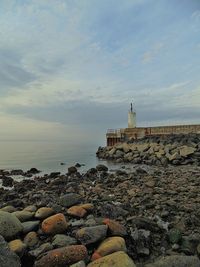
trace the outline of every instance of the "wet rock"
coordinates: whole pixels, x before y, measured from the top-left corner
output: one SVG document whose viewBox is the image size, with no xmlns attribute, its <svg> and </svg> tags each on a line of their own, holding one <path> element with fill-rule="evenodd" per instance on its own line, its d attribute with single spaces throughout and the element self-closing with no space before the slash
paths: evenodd
<svg viewBox="0 0 200 267">
<path fill-rule="evenodd" d="M 0 211 L 3 211 L 11 213 L 16 211 L 16 208 L 12 206 L 6 206 L 2 208 L 1 207 Z"/>
<path fill-rule="evenodd" d="M 0 266 L 5 267 L 20 267 L 21 265 L 19 257 L 13 252 L 8 248 L 8 244 L 7 244 L 2 236 L 0 236 Z"/>
<path fill-rule="evenodd" d="M 85 262 L 84 261 L 80 261 L 72 265 L 69 266 L 71 267 L 86 267 Z"/>
<path fill-rule="evenodd" d="M 35 246 L 39 241 L 39 239 L 37 233 L 33 231 L 34 232 L 29 232 L 24 238 L 24 243 L 30 248 Z"/>
<path fill-rule="evenodd" d="M 0 211 L 0 235 L 2 235 L 6 240 L 10 240 L 11 239 L 18 235 L 23 229 L 23 227 L 21 223 L 18 219 L 17 217 L 12 214 L 8 213 L 9 212 Z"/>
<path fill-rule="evenodd" d="M 37 208 L 35 205 L 31 205 L 26 207 L 25 206 L 24 211 L 35 212 L 36 212 Z"/>
<path fill-rule="evenodd" d="M 155 261 L 154 263 L 145 265 L 145 267 L 181 267 L 199 267 L 200 265 L 200 260 L 195 256 L 188 256 L 178 255 L 174 255 L 172 256 L 168 256 L 164 257 L 159 260 Z"/>
<path fill-rule="evenodd" d="M 50 217 L 49 217 L 42 222 L 42 231 L 47 234 L 57 234 L 62 233 L 66 231 L 68 227 L 68 224 L 66 220 L 64 215 L 61 213 L 54 215 Z"/>
<path fill-rule="evenodd" d="M 35 218 L 40 219 L 45 219 L 50 216 L 54 214 L 55 213 L 53 209 L 48 207 L 42 207 L 38 209 L 35 214 Z"/>
<path fill-rule="evenodd" d="M 77 244 L 77 240 L 74 238 L 66 235 L 60 234 L 58 234 L 54 236 L 52 240 L 53 240 L 52 244 L 54 248 L 58 248 L 67 246 L 71 245 L 75 245 Z"/>
<path fill-rule="evenodd" d="M 36 168 L 32 168 L 26 172 L 29 174 L 37 174 L 41 172 Z"/>
<path fill-rule="evenodd" d="M 24 222 L 22 223 L 23 229 L 23 233 L 25 234 L 31 231 L 35 231 L 38 230 L 40 221 L 26 221 L 28 222 Z"/>
<path fill-rule="evenodd" d="M 106 236 L 107 235 L 107 231 L 108 227 L 105 225 L 98 225 L 100 226 L 95 226 L 82 228 L 77 231 L 76 233 L 76 237 L 82 244 L 86 245 L 94 243 L 98 241 L 99 241 L 103 240 Z"/>
<path fill-rule="evenodd" d="M 13 169 L 15 170 L 11 170 L 10 174 L 13 175 L 24 175 L 24 174 L 23 170 L 19 169 Z"/>
<path fill-rule="evenodd" d="M 53 250 L 48 252 L 42 257 L 35 262 L 35 267 L 46 267 L 46 266 L 50 267 L 54 267 L 67 266 L 74 263 L 78 262 L 78 261 L 86 259 L 87 255 L 87 250 L 85 246 L 81 245 L 71 245 L 73 246 L 69 246 Z"/>
<path fill-rule="evenodd" d="M 86 209 L 85 209 L 80 206 L 74 206 L 70 207 L 67 211 L 67 214 L 71 216 L 77 217 L 81 218 L 85 216 L 87 213 Z"/>
<path fill-rule="evenodd" d="M 92 256 L 92 260 L 96 260 L 96 259 L 100 258 L 109 254 L 111 254 L 118 251 L 122 251 L 126 252 L 127 251 L 125 241 L 122 237 L 112 237 L 105 239 L 99 246 Z"/>
<path fill-rule="evenodd" d="M 68 168 L 68 174 L 72 174 L 77 173 L 77 168 L 74 166 L 72 166 Z"/>
<path fill-rule="evenodd" d="M 59 176 L 61 173 L 59 172 L 54 172 L 50 173 L 49 177 L 51 178 L 55 178 Z M 64 165 L 64 164 L 63 163 L 63 165 Z"/>
<path fill-rule="evenodd" d="M 110 234 L 114 236 L 123 236 L 127 235 L 127 233 L 125 227 L 116 221 L 109 219 L 105 219 L 104 218 L 103 223 L 107 225 L 109 230 Z"/>
<path fill-rule="evenodd" d="M 39 247 L 33 250 L 30 250 L 29 253 L 31 256 L 36 258 L 43 253 L 44 253 L 53 249 L 53 247 L 50 243 L 46 242 L 48 243 L 44 243 Z"/>
<path fill-rule="evenodd" d="M 16 211 L 12 213 L 14 215 L 22 222 L 28 221 L 33 218 L 34 214 L 33 212 L 28 212 L 30 211 L 21 210 L 23 211 Z"/>
<path fill-rule="evenodd" d="M 96 166 L 97 171 L 108 171 L 108 167 L 102 164 L 100 164 Z"/>
<path fill-rule="evenodd" d="M 17 240 L 13 240 L 8 243 L 9 249 L 18 255 L 18 256 L 22 257 L 26 249 L 26 244 L 21 241 L 20 239 L 15 239 Z"/>
<path fill-rule="evenodd" d="M 82 198 L 80 195 L 73 193 L 70 193 L 66 194 L 60 197 L 60 205 L 64 206 L 65 207 L 70 207 L 77 204 L 81 202 Z"/>
<path fill-rule="evenodd" d="M 2 181 L 2 185 L 6 187 L 12 187 L 14 182 L 13 178 L 8 176 L 3 176 L 1 177 Z"/>
<path fill-rule="evenodd" d="M 88 264 L 87 267 L 122 267 L 136 267 L 136 266 L 133 261 L 125 252 L 119 251 L 103 257 L 96 260 L 91 263 Z"/>
</svg>

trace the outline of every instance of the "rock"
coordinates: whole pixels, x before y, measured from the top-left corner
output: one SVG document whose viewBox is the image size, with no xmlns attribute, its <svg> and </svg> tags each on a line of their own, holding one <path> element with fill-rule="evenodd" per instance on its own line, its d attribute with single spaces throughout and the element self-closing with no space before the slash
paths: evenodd
<svg viewBox="0 0 200 267">
<path fill-rule="evenodd" d="M 24 222 L 22 223 L 23 229 L 23 233 L 25 234 L 32 231 L 36 231 L 39 227 L 39 225 L 40 221 L 26 221 L 28 222 Z"/>
<path fill-rule="evenodd" d="M 200 265 L 200 260 L 195 256 L 188 256 L 178 255 L 174 255 L 172 256 L 168 256 L 164 257 L 159 260 L 155 261 L 154 263 L 145 265 L 145 267 L 199 267 Z"/>
<path fill-rule="evenodd" d="M 21 210 L 23 211 L 16 211 L 11 214 L 15 215 L 21 222 L 28 221 L 33 218 L 34 214 L 33 212 L 28 212 L 30 211 Z"/>
<path fill-rule="evenodd" d="M 86 245 L 94 243 L 98 241 L 99 241 L 103 240 L 106 236 L 107 235 L 107 231 L 108 227 L 105 225 L 99 225 L 97 226 L 87 227 L 79 229 L 76 233 L 76 237 L 82 244 Z"/>
<path fill-rule="evenodd" d="M 29 174 L 37 174 L 41 172 L 36 168 L 32 168 L 26 172 Z"/>
<path fill-rule="evenodd" d="M 105 239 L 99 246 L 92 256 L 92 260 L 95 260 L 99 258 L 107 255 L 118 251 L 122 251 L 126 252 L 127 251 L 125 241 L 122 237 L 112 237 Z"/>
<path fill-rule="evenodd" d="M 38 209 L 35 214 L 35 218 L 40 219 L 45 219 L 50 216 L 54 214 L 55 213 L 53 209 L 48 207 L 42 207 Z"/>
<path fill-rule="evenodd" d="M 49 243 L 43 243 L 41 246 L 33 250 L 30 250 L 29 253 L 31 256 L 36 258 L 43 253 L 44 253 L 53 249 L 53 246 Z"/>
<path fill-rule="evenodd" d="M 68 174 L 72 174 L 77 173 L 77 168 L 74 166 L 72 166 L 68 168 Z"/>
<path fill-rule="evenodd" d="M 60 205 L 64 206 L 65 207 L 70 207 L 77 204 L 81 202 L 82 198 L 80 195 L 73 193 L 70 193 L 66 194 L 60 197 Z"/>
<path fill-rule="evenodd" d="M 21 266 L 20 259 L 17 255 L 8 248 L 8 244 L 7 244 L 2 236 L 0 236 L 0 266 L 3 267 L 19 267 Z"/>
<path fill-rule="evenodd" d="M 57 213 L 59 214 L 54 215 L 50 217 L 49 217 L 42 222 L 42 231 L 47 234 L 57 234 L 62 233 L 66 231 L 68 227 L 68 224 L 66 220 L 64 215 L 61 213 Z"/>
<path fill-rule="evenodd" d="M 10 240 L 16 236 L 21 232 L 22 232 L 23 228 L 22 224 L 21 223 L 18 219 L 17 217 L 12 214 L 8 213 L 9 212 L 0 211 L 0 235 L 2 235 L 6 240 Z"/>
<path fill-rule="evenodd" d="M 61 173 L 59 172 L 51 172 L 49 176 L 50 178 L 54 178 L 58 177 Z M 64 164 L 63 163 L 63 165 L 64 165 Z"/>
<path fill-rule="evenodd" d="M 180 242 L 178 241 L 181 241 L 182 236 L 180 230 L 175 228 L 171 229 L 170 230 L 168 233 L 168 236 L 170 243 L 175 244 Z"/>
<path fill-rule="evenodd" d="M 100 164 L 96 166 L 97 171 L 108 171 L 108 167 L 102 164 Z"/>
<path fill-rule="evenodd" d="M 26 249 L 26 244 L 23 243 L 20 239 L 16 239 L 16 240 L 11 241 L 8 243 L 9 249 L 15 253 L 19 256 L 22 257 Z"/>
<path fill-rule="evenodd" d="M 11 170 L 10 174 L 13 175 L 24 175 L 24 174 L 23 170 L 19 169 L 13 169 L 15 170 Z"/>
<path fill-rule="evenodd" d="M 111 254 L 104 257 L 100 258 L 96 260 L 91 263 L 88 264 L 87 267 L 123 267 L 136 267 L 136 266 L 132 260 L 125 252 L 121 251 L 117 252 L 115 252 Z"/>
<path fill-rule="evenodd" d="M 11 213 L 16 211 L 16 208 L 12 206 L 6 206 L 2 208 L 1 207 L 0 211 L 3 211 Z"/>
<path fill-rule="evenodd" d="M 80 206 L 74 206 L 70 207 L 67 211 L 67 214 L 72 216 L 81 218 L 85 216 L 87 213 L 86 209 L 85 209 Z"/>
<path fill-rule="evenodd" d="M 78 205 L 87 211 L 92 211 L 94 209 L 94 205 L 90 203 L 88 203 L 84 204 Z"/>
<path fill-rule="evenodd" d="M 75 238 L 61 234 L 58 234 L 53 237 L 53 241 L 52 244 L 54 248 L 58 248 L 67 246 L 71 245 L 75 245 L 77 244 L 77 240 Z"/>
<path fill-rule="evenodd" d="M 71 267 L 86 267 L 85 262 L 84 261 L 80 261 L 72 265 L 69 266 Z"/>
<path fill-rule="evenodd" d="M 36 212 L 37 208 L 35 205 L 31 205 L 26 207 L 22 210 L 32 212 Z"/>
<path fill-rule="evenodd" d="M 82 165 L 80 163 L 76 163 L 75 166 L 76 168 L 80 168 Z"/>
<path fill-rule="evenodd" d="M 63 266 L 64 267 L 82 260 L 86 259 L 87 255 L 87 250 L 85 246 L 81 245 L 71 245 L 73 246 L 69 246 L 52 250 L 48 252 L 42 257 L 35 262 L 35 267 L 47 267 L 45 266 L 52 267 L 59 267 Z"/>
<path fill-rule="evenodd" d="M 29 232 L 24 238 L 24 243 L 30 248 L 35 246 L 39 241 L 38 236 L 36 232 L 32 231 L 33 232 Z"/>
<path fill-rule="evenodd" d="M 196 150 L 194 147 L 185 146 L 181 146 L 183 147 L 180 147 L 180 152 L 179 152 L 182 157 L 186 157 L 194 153 Z"/>
<path fill-rule="evenodd" d="M 2 186 L 8 187 L 12 187 L 14 182 L 13 178 L 8 176 L 3 176 L 1 177 L 2 181 Z"/>
<path fill-rule="evenodd" d="M 127 235 L 127 233 L 125 227 L 121 225 L 121 224 L 116 221 L 109 219 L 105 219 L 104 218 L 103 223 L 107 225 L 109 230 L 110 234 L 114 236 L 123 236 Z"/>
</svg>

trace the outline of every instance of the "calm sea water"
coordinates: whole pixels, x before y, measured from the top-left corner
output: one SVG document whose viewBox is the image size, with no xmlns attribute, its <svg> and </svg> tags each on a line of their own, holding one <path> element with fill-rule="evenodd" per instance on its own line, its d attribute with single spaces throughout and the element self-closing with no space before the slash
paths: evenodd
<svg viewBox="0 0 200 267">
<path fill-rule="evenodd" d="M 78 162 L 86 165 L 80 169 L 85 170 L 95 166 L 100 163 L 107 163 L 104 161 L 99 161 L 96 157 L 96 152 L 98 145 L 78 143 L 74 144 L 67 142 L 53 141 L 0 141 L 0 169 L 22 169 L 25 171 L 33 167 L 39 168 L 42 172 L 49 173 L 53 171 L 60 171 L 64 174 L 67 170 L 67 167 L 71 166 Z M 66 164 L 62 166 L 60 164 L 62 162 Z"/>
</svg>

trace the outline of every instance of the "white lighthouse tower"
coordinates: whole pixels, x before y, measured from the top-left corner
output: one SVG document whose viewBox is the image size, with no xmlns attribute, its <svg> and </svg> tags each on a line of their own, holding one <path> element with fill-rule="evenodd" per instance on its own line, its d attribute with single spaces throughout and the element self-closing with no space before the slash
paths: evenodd
<svg viewBox="0 0 200 267">
<path fill-rule="evenodd" d="M 131 108 L 129 112 L 128 113 L 128 128 L 136 128 L 136 113 L 137 112 L 133 111 L 133 107 L 131 102 Z"/>
</svg>

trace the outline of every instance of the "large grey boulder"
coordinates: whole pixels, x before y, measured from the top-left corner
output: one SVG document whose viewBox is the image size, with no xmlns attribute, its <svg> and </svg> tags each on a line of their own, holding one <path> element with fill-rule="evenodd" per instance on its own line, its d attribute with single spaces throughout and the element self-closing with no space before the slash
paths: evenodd
<svg viewBox="0 0 200 267">
<path fill-rule="evenodd" d="M 167 256 L 160 259 L 153 263 L 145 265 L 145 267 L 200 267 L 200 260 L 195 256 L 188 256 L 178 255 L 174 255 L 172 256 Z"/>
<path fill-rule="evenodd" d="M 0 234 L 0 266 L 3 267 L 20 267 L 21 265 L 19 257 L 13 252 L 9 249 L 7 244 L 2 236 Z"/>
<path fill-rule="evenodd" d="M 12 239 L 20 233 L 23 229 L 23 227 L 21 223 L 18 218 L 14 215 L 10 213 L 2 211 L 0 211 L 0 235 L 2 235 L 6 240 L 10 240 Z"/>
</svg>

